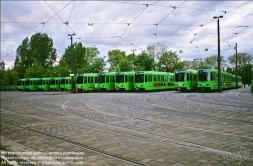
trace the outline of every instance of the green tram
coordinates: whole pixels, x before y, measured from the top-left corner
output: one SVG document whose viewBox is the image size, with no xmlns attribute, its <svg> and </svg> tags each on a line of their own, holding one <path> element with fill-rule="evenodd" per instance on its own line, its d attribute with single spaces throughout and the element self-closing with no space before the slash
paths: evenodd
<svg viewBox="0 0 253 166">
<path fill-rule="evenodd" d="M 216 69 L 199 69 L 197 74 L 198 84 L 198 90 L 201 91 L 217 91 L 218 89 L 218 70 Z M 233 75 L 229 73 L 225 72 L 221 72 L 221 89 L 229 89 L 233 88 Z"/>
<path fill-rule="evenodd" d="M 133 91 L 134 89 L 134 80 L 135 72 L 119 72 L 117 73 L 116 74 L 116 80 L 115 87 L 117 91 Z"/>
<path fill-rule="evenodd" d="M 50 90 L 54 90 L 52 91 L 56 90 L 56 91 L 60 90 L 60 81 L 61 77 L 54 77 L 56 78 L 51 78 L 49 82 L 50 88 L 49 86 Z"/>
<path fill-rule="evenodd" d="M 237 76 L 238 86 L 238 88 L 241 88 L 242 86 L 242 77 L 241 76 Z M 233 75 L 233 77 L 232 88 L 236 88 L 236 75 Z"/>
<path fill-rule="evenodd" d="M 175 70 L 175 90 L 178 91 L 184 92 L 185 91 L 193 91 L 197 90 L 197 70 L 188 69 L 186 70 Z"/>
<path fill-rule="evenodd" d="M 39 78 L 38 81 L 38 90 L 45 90 L 46 91 L 50 89 L 49 84 L 50 78 Z"/>
<path fill-rule="evenodd" d="M 34 91 L 38 90 L 38 78 L 27 78 L 25 81 L 25 90 L 28 91 Z"/>
<path fill-rule="evenodd" d="M 65 91 L 66 90 L 67 91 L 71 90 L 71 77 L 63 77 L 61 78 L 60 79 L 60 90 L 64 90 Z"/>
<path fill-rule="evenodd" d="M 98 82 L 97 87 L 98 91 L 114 91 L 115 89 L 115 82 L 116 72 L 108 72 L 106 73 L 100 73 L 96 76 L 98 76 Z"/>
<path fill-rule="evenodd" d="M 88 73 L 86 74 L 78 74 L 77 76 L 76 87 L 78 92 L 85 92 L 98 90 L 97 89 L 96 85 L 97 87 L 98 80 L 97 82 L 98 74 L 96 73 Z"/>
<path fill-rule="evenodd" d="M 161 72 L 151 71 L 138 71 L 140 72 L 135 72 L 135 81 L 134 86 L 136 91 L 145 91 L 162 90 L 171 90 L 175 88 L 174 77 L 174 73 Z"/>
<path fill-rule="evenodd" d="M 253 67 L 251 70 L 251 90 L 253 93 Z"/>
<path fill-rule="evenodd" d="M 27 79 L 18 79 L 17 84 L 17 89 L 21 91 L 24 91 L 25 89 L 25 80 Z"/>
</svg>

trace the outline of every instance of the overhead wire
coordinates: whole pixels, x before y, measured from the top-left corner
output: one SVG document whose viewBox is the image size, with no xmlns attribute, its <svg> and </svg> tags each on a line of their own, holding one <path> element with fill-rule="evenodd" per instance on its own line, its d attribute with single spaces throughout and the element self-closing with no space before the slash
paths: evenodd
<svg viewBox="0 0 253 166">
<path fill-rule="evenodd" d="M 70 15 L 68 21 L 68 23 L 70 19 L 72 14 L 73 9 L 75 5 L 76 0 L 74 0 L 74 3 L 72 7 Z"/>
<path fill-rule="evenodd" d="M 2 14 L 0 15 L 14 22 L 19 24 L 20 25 L 32 31 L 37 33 L 38 32 L 34 30 L 28 27 L 27 27 L 24 25 L 18 22 L 16 22 L 16 21 L 11 19 L 7 17 Z"/>
<path fill-rule="evenodd" d="M 58 13 L 62 11 L 64 9 L 71 3 L 72 3 L 73 0 L 70 1 L 72 2 L 70 2 L 66 5 L 60 10 L 57 12 L 54 11 L 51 7 L 46 1 L 46 0 L 43 1 L 53 10 L 55 14 L 50 18 L 48 18 L 50 19 L 45 22 L 46 23 L 49 21 L 56 15 L 64 22 L 58 15 Z"/>
<path fill-rule="evenodd" d="M 251 0 L 251 1 L 237 7 L 229 11 L 222 11 L 222 12 L 226 13 L 220 16 L 222 16 L 228 13 L 230 13 L 235 10 L 241 7 L 246 5 L 251 2 L 253 1 Z M 205 26 L 214 21 L 214 19 L 212 19 L 212 20 L 203 25 L 202 23 L 201 25 L 202 27 Z M 230 40 L 235 37 L 238 33 L 235 33 L 237 34 L 230 39 L 228 40 Z M 199 33 L 198 32 L 194 34 L 197 34 L 195 36 Z M 192 39 L 191 43 L 193 41 Z M 245 30 L 245 29 L 244 28 L 244 30 Z M 194 37 L 194 38 L 195 38 L 196 37 Z"/>
</svg>

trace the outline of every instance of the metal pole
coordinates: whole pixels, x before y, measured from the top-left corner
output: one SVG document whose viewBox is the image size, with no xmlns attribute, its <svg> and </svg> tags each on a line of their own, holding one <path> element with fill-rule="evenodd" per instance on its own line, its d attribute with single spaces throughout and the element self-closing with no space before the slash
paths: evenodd
<svg viewBox="0 0 253 166">
<path fill-rule="evenodd" d="M 238 77 L 237 79 L 238 75 L 238 71 L 237 60 L 237 42 L 235 46 L 236 52 L 236 89 L 238 89 Z"/>
<path fill-rule="evenodd" d="M 133 51 L 133 71 L 135 71 L 135 56 L 134 51 L 136 51 L 135 49 L 130 51 Z"/>
<path fill-rule="evenodd" d="M 221 76 L 220 61 L 220 36 L 219 21 L 219 17 L 217 20 L 218 37 L 218 92 L 221 92 Z"/>
<path fill-rule="evenodd" d="M 71 74 L 75 73 L 73 72 L 74 68 L 73 56 L 73 52 L 72 41 L 72 34 L 71 37 Z M 73 93 L 74 91 L 74 78 L 72 74 L 71 79 L 71 89 Z"/>
</svg>

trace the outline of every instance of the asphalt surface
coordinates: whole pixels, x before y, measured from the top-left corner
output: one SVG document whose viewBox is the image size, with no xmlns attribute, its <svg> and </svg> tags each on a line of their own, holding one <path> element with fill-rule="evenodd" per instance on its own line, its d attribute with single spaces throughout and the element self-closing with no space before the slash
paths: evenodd
<svg viewBox="0 0 253 166">
<path fill-rule="evenodd" d="M 7 147 L 6 154 L 0 154 L 14 161 L 17 157 L 16 164 L 21 165 L 79 165 L 102 166 L 151 165 L 160 166 L 181 166 L 238 165 L 253 166 L 253 95 L 250 91 L 250 87 L 233 90 L 228 90 L 221 93 L 183 93 L 172 91 L 137 93 L 83 93 L 73 94 L 65 92 L 1 92 L 1 145 Z"/>
</svg>

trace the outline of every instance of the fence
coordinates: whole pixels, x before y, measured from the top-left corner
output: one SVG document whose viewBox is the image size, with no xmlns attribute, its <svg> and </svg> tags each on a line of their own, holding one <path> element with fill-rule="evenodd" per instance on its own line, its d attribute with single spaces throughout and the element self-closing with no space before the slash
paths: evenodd
<svg viewBox="0 0 253 166">
<path fill-rule="evenodd" d="M 0 87 L 0 91 L 16 91 L 17 90 L 17 86 L 15 85 L 1 85 Z"/>
</svg>

